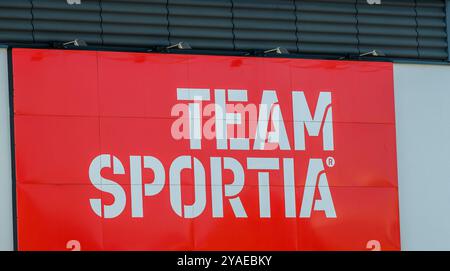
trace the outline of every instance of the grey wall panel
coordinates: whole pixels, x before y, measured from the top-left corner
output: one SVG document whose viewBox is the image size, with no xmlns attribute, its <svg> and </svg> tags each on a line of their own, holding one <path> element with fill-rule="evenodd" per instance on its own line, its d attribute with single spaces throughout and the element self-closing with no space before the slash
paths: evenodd
<svg viewBox="0 0 450 271">
<path fill-rule="evenodd" d="M 193 0 L 168 0 L 170 41 L 172 44 L 181 41 L 188 42 L 192 47 L 202 49 L 234 49 L 233 44 L 233 24 L 232 20 L 231 1 L 215 1 Z"/>
<path fill-rule="evenodd" d="M 13 250 L 13 217 L 12 212 L 13 208 L 12 203 L 12 185 L 11 162 L 10 128 L 9 95 L 8 81 L 7 50 L 0 48 L 0 251 Z"/>
<path fill-rule="evenodd" d="M 446 20 L 445 3 L 439 0 L 417 0 L 417 26 L 419 49 L 419 57 L 426 59 L 443 59 L 447 58 Z"/>
<path fill-rule="evenodd" d="M 101 1 L 103 36 L 103 40 L 104 44 L 108 45 L 131 46 L 146 47 L 162 45 L 169 45 L 169 38 L 166 0 L 109 0 L 107 1 Z"/>
<path fill-rule="evenodd" d="M 380 50 L 389 57 L 399 57 L 418 58 L 418 53 L 415 2 L 414 0 L 383 0 L 381 5 L 368 5 L 366 0 L 358 0 L 357 8 L 358 20 L 358 27 L 360 50 L 362 53 L 373 50 Z"/>
<path fill-rule="evenodd" d="M 297 25 L 299 40 L 299 51 L 303 53 L 321 53 L 344 54 L 354 54 L 358 53 L 357 42 L 356 12 L 354 0 L 344 0 L 340 1 L 324 0 L 300 0 L 296 2 Z"/>
<path fill-rule="evenodd" d="M 234 27 L 235 41 L 236 49 L 261 49 L 259 50 L 269 49 L 280 46 L 294 52 L 298 51 L 297 42 L 295 5 L 293 0 L 280 0 L 276 1 L 270 0 L 233 0 Z"/>
<path fill-rule="evenodd" d="M 2 0 L 0 3 L 0 42 L 6 42 L 10 41 L 19 42 L 32 42 L 33 40 L 32 36 L 31 11 L 31 4 L 29 1 L 19 0 Z"/>
<path fill-rule="evenodd" d="M 450 250 L 450 173 L 448 169 L 450 164 L 450 120 L 450 67 L 442 65 L 422 65 L 394 64 L 394 71 L 398 169 L 401 240 L 403 250 Z"/>
<path fill-rule="evenodd" d="M 77 38 L 82 39 L 89 43 L 97 44 L 101 43 L 100 8 L 99 0 L 83 0 L 81 5 L 69 5 L 66 1 L 56 0 L 33 0 L 32 21 L 34 28 L 34 38 L 36 42 L 61 41 L 65 41 L 72 40 Z"/>
</svg>

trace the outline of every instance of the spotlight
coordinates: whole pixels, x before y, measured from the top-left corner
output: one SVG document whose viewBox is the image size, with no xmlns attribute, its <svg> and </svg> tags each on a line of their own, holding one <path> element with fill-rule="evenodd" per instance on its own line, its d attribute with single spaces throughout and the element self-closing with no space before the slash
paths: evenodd
<svg viewBox="0 0 450 271">
<path fill-rule="evenodd" d="M 88 46 L 86 42 L 84 40 L 78 39 L 77 39 L 70 41 L 66 42 L 62 42 L 58 41 L 52 42 L 50 43 L 53 48 L 62 49 L 66 48 L 69 46 L 81 47 L 85 47 Z"/>
<path fill-rule="evenodd" d="M 383 52 L 375 50 L 372 50 L 372 51 L 364 53 L 359 55 L 359 57 L 368 56 L 372 56 L 376 57 L 380 56 L 382 57 L 386 55 Z"/>
<path fill-rule="evenodd" d="M 179 42 L 179 43 L 172 45 L 169 46 L 165 48 L 167 50 L 177 48 L 175 49 L 186 50 L 192 49 L 190 45 L 188 43 L 184 42 Z"/>
<path fill-rule="evenodd" d="M 286 48 L 282 47 L 276 47 L 276 48 L 264 51 L 264 54 L 272 53 L 281 54 L 289 54 L 289 52 Z"/>
<path fill-rule="evenodd" d="M 83 40 L 79 39 L 75 39 L 75 40 L 63 43 L 63 47 L 70 45 L 72 45 L 78 47 L 86 47 L 87 45 L 87 43 Z"/>
</svg>

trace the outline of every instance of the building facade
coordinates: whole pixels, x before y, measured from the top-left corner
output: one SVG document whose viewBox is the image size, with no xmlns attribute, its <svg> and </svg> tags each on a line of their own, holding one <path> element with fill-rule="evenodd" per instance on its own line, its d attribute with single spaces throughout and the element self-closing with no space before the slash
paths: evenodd
<svg viewBox="0 0 450 271">
<path fill-rule="evenodd" d="M 338 98 L 332 102 L 335 133 L 340 125 L 392 125 L 395 144 L 389 144 L 389 136 L 379 128 L 355 135 L 354 144 L 372 145 L 375 155 L 369 156 L 370 147 L 362 150 L 360 166 L 370 168 L 371 159 L 380 164 L 372 178 L 361 179 L 363 189 L 348 194 L 360 199 L 361 207 L 375 189 L 392 189 L 395 193 L 386 205 L 385 196 L 373 196 L 374 204 L 364 210 L 364 218 L 350 211 L 340 212 L 339 199 L 334 198 L 335 216 L 355 225 L 343 231 L 366 227 L 378 220 L 381 233 L 399 237 L 399 245 L 373 240 L 361 230 L 362 239 L 368 241 L 359 247 L 341 245 L 345 240 L 338 239 L 318 244 L 313 241 L 298 241 L 297 248 L 324 249 L 355 249 L 450 250 L 450 174 L 447 169 L 450 164 L 450 81 L 449 52 L 450 2 L 443 0 L 344 0 L 340 1 L 324 0 L 226 0 L 215 1 L 195 0 L 147 0 L 131 1 L 109 0 L 5 0 L 0 3 L 0 112 L 0 249 L 69 249 L 75 238 L 58 246 L 35 245 L 42 239 L 32 234 L 44 234 L 42 219 L 51 214 L 52 210 L 42 209 L 42 217 L 32 208 L 33 200 L 39 205 L 39 190 L 29 189 L 36 176 L 55 176 L 54 184 L 58 186 L 59 170 L 36 171 L 28 162 L 28 157 L 42 158 L 37 146 L 44 135 L 23 120 L 32 115 L 66 116 L 75 117 L 69 102 L 62 111 L 48 109 L 55 94 L 58 103 L 82 99 L 87 108 L 96 102 L 72 93 L 71 77 L 54 67 L 66 68 L 69 74 L 101 77 L 104 72 L 111 71 L 107 78 L 117 84 L 127 82 L 131 89 L 150 88 L 152 81 L 142 81 L 142 85 L 134 84 L 152 70 L 136 63 L 160 62 L 163 71 L 167 61 L 180 61 L 161 73 L 158 86 L 168 88 L 201 88 L 202 76 L 194 80 L 200 71 L 217 80 L 217 87 L 205 82 L 208 88 L 237 88 L 246 86 L 275 87 L 283 88 L 287 79 L 294 86 L 296 77 L 302 79 L 298 86 L 323 86 L 312 81 L 330 80 L 332 97 L 354 97 L 354 114 L 344 112 L 343 105 L 350 105 Z M 158 109 L 173 94 L 140 94 L 131 90 L 129 101 L 124 95 L 115 97 L 137 110 L 120 111 L 121 117 L 139 117 L 140 101 L 150 98 L 158 102 L 153 106 L 141 105 L 146 118 Z M 242 77 L 251 78 L 240 82 L 227 68 L 241 62 L 256 63 L 253 70 L 242 70 Z M 248 240 L 251 249 L 276 250 L 285 246 L 268 243 L 259 247 Z M 381 209 L 398 208 L 394 223 L 383 219 L 392 212 L 375 211 Z M 349 72 L 345 87 L 339 91 L 341 70 Z M 65 229 L 84 225 L 62 223 L 60 232 L 49 238 L 65 234 Z M 310 227 L 310 235 L 321 234 L 320 229 L 326 225 L 318 223 Z M 259 185 L 259 218 L 263 219 L 262 189 Z M 317 77 L 303 78 L 304 74 L 318 65 Z M 358 170 L 346 167 L 342 176 L 357 176 Z M 87 242 L 80 241 L 81 247 L 95 239 L 96 232 L 87 232 Z M 25 130 L 36 134 L 28 138 L 31 145 L 23 144 Z M 332 196 L 336 194 L 332 178 L 329 174 L 328 182 Z M 128 249 L 125 245 L 112 243 L 107 249 Z M 339 144 L 349 146 L 337 139 L 344 137 L 335 134 L 336 158 Z M 358 102 L 366 101 L 372 94 L 374 100 L 362 109 Z M 366 91 L 372 86 L 375 90 L 360 99 L 358 93 Z M 382 179 L 389 174 L 392 165 L 396 170 L 393 179 Z M 133 219 L 123 229 L 136 230 Z M 96 81 L 86 80 L 83 89 L 92 87 Z M 283 204 L 288 218 L 286 185 Z M 188 70 L 186 79 L 176 71 L 184 68 Z M 205 249 L 234 249 L 224 245 Z M 187 48 L 169 48 L 182 42 Z M 352 180 L 349 185 L 359 187 L 358 179 Z M 337 221 L 331 228 L 338 230 L 341 222 Z M 379 161 L 389 161 L 393 154 L 394 161 L 385 165 Z M 284 94 L 278 89 L 281 107 Z M 37 122 L 44 130 L 52 126 Z M 255 93 L 248 87 L 248 100 Z M 159 244 L 161 249 L 171 249 L 171 243 L 167 246 Z M 342 151 L 344 157 L 357 153 Z M 286 68 L 291 77 L 282 77 Z M 98 62 L 91 62 L 90 56 L 95 55 Z M 59 96 L 58 88 L 69 96 Z M 87 167 L 83 175 L 89 181 Z M 173 72 L 175 79 L 165 78 Z M 148 249 L 159 249 L 153 243 Z M 197 246 L 173 247 L 190 249 Z M 170 80 L 182 83 L 173 86 Z M 159 78 L 148 74 L 155 82 Z M 55 136 L 54 141 L 66 139 Z M 74 46 L 75 40 L 83 46 Z M 280 152 L 280 158 L 289 159 Z M 285 124 L 290 121 L 284 114 Z M 196 245 L 203 243 L 194 238 Z M 220 74 L 229 76 L 223 80 Z M 379 94 L 373 94 L 379 86 Z M 347 88 L 355 92 L 346 93 Z M 299 69 L 297 74 L 292 67 Z"/>
</svg>

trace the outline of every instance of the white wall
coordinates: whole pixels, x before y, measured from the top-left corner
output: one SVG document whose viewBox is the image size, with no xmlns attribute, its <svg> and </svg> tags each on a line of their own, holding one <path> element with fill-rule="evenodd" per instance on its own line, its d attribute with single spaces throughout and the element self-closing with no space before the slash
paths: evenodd
<svg viewBox="0 0 450 271">
<path fill-rule="evenodd" d="M 450 250 L 450 66 L 436 65 L 424 65 L 394 64 L 396 116 L 398 168 L 399 178 L 400 222 L 402 246 L 402 250 Z"/>
<path fill-rule="evenodd" d="M 10 137 L 9 105 L 8 73 L 7 64 L 7 50 L 0 48 L 0 250 L 13 250 L 13 236 L 12 213 L 12 198 L 11 175 L 11 160 Z"/>
</svg>

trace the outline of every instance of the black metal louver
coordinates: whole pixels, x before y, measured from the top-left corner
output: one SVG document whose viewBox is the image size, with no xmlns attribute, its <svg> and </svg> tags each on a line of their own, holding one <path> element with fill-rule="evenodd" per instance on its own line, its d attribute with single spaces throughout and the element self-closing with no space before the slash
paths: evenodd
<svg viewBox="0 0 450 271">
<path fill-rule="evenodd" d="M 446 0 L 382 0 L 380 5 L 369 5 L 366 0 L 82 0 L 80 5 L 75 4 L 69 5 L 66 0 L 1 0 L 0 5 L 0 43 L 38 43 L 56 41 L 67 41 L 77 38 L 86 40 L 89 44 L 97 45 L 133 47 L 146 47 L 171 44 L 181 41 L 187 41 L 194 49 L 227 50 L 244 50 L 267 49 L 279 46 L 284 47 L 292 52 L 311 54 L 360 54 L 374 49 L 382 51 L 387 57 L 429 60 L 448 60 L 446 13 Z"/>
</svg>

